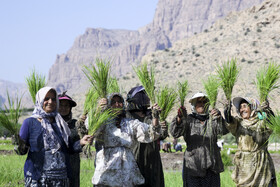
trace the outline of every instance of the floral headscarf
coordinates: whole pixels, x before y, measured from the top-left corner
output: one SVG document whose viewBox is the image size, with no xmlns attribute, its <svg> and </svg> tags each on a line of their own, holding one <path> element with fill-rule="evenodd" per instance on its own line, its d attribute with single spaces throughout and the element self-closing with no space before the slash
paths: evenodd
<svg viewBox="0 0 280 187">
<path fill-rule="evenodd" d="M 50 87 L 43 87 L 38 91 L 36 95 L 36 99 L 35 108 L 31 116 L 31 117 L 36 118 L 38 118 L 42 119 L 41 124 L 44 130 L 43 131 L 44 146 L 46 150 L 51 150 L 54 154 L 61 146 L 59 142 L 59 138 L 56 133 L 55 133 L 49 120 L 49 117 L 54 117 L 57 125 L 60 131 L 64 141 L 67 146 L 68 146 L 68 139 L 71 132 L 67 124 L 60 115 L 57 110 L 59 106 L 59 102 L 56 90 L 54 88 Z M 43 106 L 44 100 L 47 94 L 47 93 L 52 90 L 55 92 L 57 106 L 54 112 L 48 113 L 44 111 Z"/>
<path fill-rule="evenodd" d="M 244 97 L 235 97 L 233 100 L 233 105 L 235 106 L 237 114 L 240 116 L 241 116 L 240 113 L 240 105 L 242 101 L 246 101 L 248 103 L 251 110 L 250 118 L 251 117 L 252 117 L 256 115 L 257 113 L 258 105 L 259 107 L 260 103 L 257 99 L 248 98 Z"/>
</svg>

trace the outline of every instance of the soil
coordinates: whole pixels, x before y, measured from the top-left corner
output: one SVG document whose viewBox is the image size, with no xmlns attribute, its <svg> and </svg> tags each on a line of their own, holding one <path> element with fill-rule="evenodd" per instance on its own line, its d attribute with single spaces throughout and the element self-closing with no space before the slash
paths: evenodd
<svg viewBox="0 0 280 187">
<path fill-rule="evenodd" d="M 179 152 L 175 153 L 161 153 L 161 157 L 164 171 L 182 171 L 183 159 L 183 154 L 182 152 Z M 273 160 L 276 171 L 276 172 L 280 172 L 280 154 L 276 153 L 271 153 L 271 156 Z M 233 154 L 232 156 L 234 156 Z"/>
</svg>

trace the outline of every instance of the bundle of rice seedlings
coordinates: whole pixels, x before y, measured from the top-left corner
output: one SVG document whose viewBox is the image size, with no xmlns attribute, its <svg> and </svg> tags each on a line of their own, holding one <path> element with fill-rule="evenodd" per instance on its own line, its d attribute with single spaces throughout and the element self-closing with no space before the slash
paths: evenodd
<svg viewBox="0 0 280 187">
<path fill-rule="evenodd" d="M 161 109 L 160 116 L 160 121 L 165 121 L 168 115 L 175 104 L 175 103 L 177 96 L 176 91 L 175 93 L 174 89 L 170 88 L 166 86 L 161 88 L 156 96 L 158 105 Z"/>
<path fill-rule="evenodd" d="M 276 82 L 279 80 L 280 76 L 280 65 L 277 64 L 273 62 L 270 62 L 267 68 L 261 68 L 257 73 L 255 84 L 256 84 L 259 96 L 261 103 L 265 102 L 268 98 L 269 93 L 273 90 L 277 88 L 279 88 L 279 84 Z"/>
<path fill-rule="evenodd" d="M 145 90 L 147 94 L 150 99 L 152 104 L 154 104 L 156 100 L 155 97 L 155 78 L 154 69 L 151 65 L 150 70 L 149 72 L 148 67 L 148 66 L 146 62 L 137 67 L 133 67 L 133 68 Z"/>
<path fill-rule="evenodd" d="M 188 93 L 189 87 L 187 79 L 186 81 L 185 81 L 182 83 L 178 81 L 177 86 L 178 84 L 178 88 L 177 93 L 179 97 L 180 106 L 184 106 L 185 99 Z"/>
<path fill-rule="evenodd" d="M 111 77 L 109 81 L 109 89 L 108 87 L 109 91 L 108 89 L 109 94 L 116 93 L 120 93 L 120 88 L 118 82 L 116 78 Z"/>
<path fill-rule="evenodd" d="M 84 66 L 84 67 L 83 71 L 86 76 L 94 88 L 97 92 L 100 98 L 106 98 L 110 84 L 110 69 L 111 65 L 110 61 L 103 60 L 98 58 L 96 58 L 96 67 L 93 65 L 90 66 L 92 67 Z"/>
<path fill-rule="evenodd" d="M 280 137 L 280 111 L 277 111 L 275 115 L 268 115 L 267 119 L 266 117 L 267 126 L 272 130 L 273 130 L 273 134 L 276 136 Z"/>
<path fill-rule="evenodd" d="M 19 133 L 20 125 L 18 122 L 19 119 L 21 115 L 22 110 L 21 108 L 21 104 L 22 96 L 19 98 L 17 95 L 14 101 L 10 96 L 7 90 L 8 106 L 4 105 L 4 110 L 0 110 L 0 125 L 8 130 L 11 134 L 16 135 L 20 134 Z"/>
<path fill-rule="evenodd" d="M 46 85 L 46 83 L 45 76 L 41 75 L 37 73 L 36 73 L 35 69 L 33 69 L 29 77 L 26 78 L 26 82 L 28 86 L 29 91 L 33 102 L 35 105 L 36 99 L 36 93 L 42 88 Z"/>
<path fill-rule="evenodd" d="M 95 107 L 91 109 L 88 114 L 89 119 L 88 124 L 89 122 L 88 130 L 88 134 L 92 135 L 96 135 L 101 126 L 105 125 L 111 120 L 109 119 L 113 119 L 117 116 L 117 112 L 112 110 L 111 108 L 105 109 L 107 110 L 102 110 L 97 107 Z"/>
<path fill-rule="evenodd" d="M 208 96 L 209 101 L 208 102 L 206 105 L 207 107 L 209 106 L 213 109 L 215 108 L 218 94 L 219 82 L 218 78 L 216 76 L 212 75 L 208 76 L 207 80 L 203 81 L 204 88 L 206 92 L 206 93 Z"/>
<path fill-rule="evenodd" d="M 234 86 L 237 80 L 238 75 L 240 71 L 240 70 L 237 66 L 237 60 L 235 59 L 230 60 L 232 61 L 228 61 L 221 66 L 217 68 L 217 70 L 218 76 L 221 82 L 221 86 L 228 101 L 230 101 L 231 100 L 232 92 Z"/>
<path fill-rule="evenodd" d="M 84 104 L 84 114 L 87 114 L 90 109 L 96 106 L 96 104 L 98 101 L 99 96 L 94 87 L 91 87 L 88 91 L 86 95 L 86 96 Z"/>
</svg>

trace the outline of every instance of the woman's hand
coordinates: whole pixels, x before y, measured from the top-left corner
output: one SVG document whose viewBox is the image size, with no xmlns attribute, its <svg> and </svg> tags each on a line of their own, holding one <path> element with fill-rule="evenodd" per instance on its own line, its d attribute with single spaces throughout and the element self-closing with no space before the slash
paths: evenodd
<svg viewBox="0 0 280 187">
<path fill-rule="evenodd" d="M 93 140 L 94 137 L 91 135 L 86 135 L 80 140 L 80 144 L 83 146 L 88 144 L 92 144 Z"/>
<path fill-rule="evenodd" d="M 187 112 L 185 107 L 183 106 L 182 106 L 178 109 L 177 114 L 177 124 L 180 124 L 182 120 L 182 117 L 186 117 L 187 116 Z"/>
<path fill-rule="evenodd" d="M 215 108 L 211 110 L 210 115 L 216 118 L 219 117 L 220 117 L 221 114 L 219 110 Z"/>
<path fill-rule="evenodd" d="M 98 106 L 96 106 L 102 110 L 105 110 L 106 109 L 108 104 L 108 100 L 105 98 L 101 98 L 98 102 Z"/>
<path fill-rule="evenodd" d="M 157 103 L 156 103 L 151 107 L 152 113 L 152 117 L 158 119 L 159 117 L 159 115 L 161 111 L 161 109 Z"/>
</svg>

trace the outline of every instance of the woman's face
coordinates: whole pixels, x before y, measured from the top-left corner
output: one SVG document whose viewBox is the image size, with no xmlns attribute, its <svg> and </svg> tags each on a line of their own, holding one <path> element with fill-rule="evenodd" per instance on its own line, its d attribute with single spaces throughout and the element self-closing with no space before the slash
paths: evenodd
<svg viewBox="0 0 280 187">
<path fill-rule="evenodd" d="M 246 102 L 242 102 L 240 105 L 240 110 L 239 108 L 240 116 L 244 119 L 249 119 L 251 114 L 251 110 L 249 104 Z"/>
<path fill-rule="evenodd" d="M 114 108 L 123 108 L 123 103 L 122 99 L 118 96 L 114 96 L 112 99 L 111 103 L 111 107 Z"/>
<path fill-rule="evenodd" d="M 111 104 L 111 108 L 116 112 L 118 113 L 116 114 L 120 114 L 122 111 L 123 106 L 123 102 L 121 98 L 118 96 L 114 96 L 112 99 Z"/>
<path fill-rule="evenodd" d="M 198 114 L 204 114 L 205 112 L 205 105 L 207 102 L 207 100 L 205 98 L 201 97 L 197 99 L 195 109 Z"/>
<path fill-rule="evenodd" d="M 54 111 L 55 111 L 57 105 L 56 100 L 56 95 L 54 91 L 50 90 L 46 95 L 44 99 L 43 105 L 43 109 L 46 113 L 50 113 Z"/>
<path fill-rule="evenodd" d="M 70 102 L 67 100 L 61 100 L 60 99 L 59 104 L 60 102 L 58 112 L 59 112 L 61 116 L 66 116 L 70 114 L 71 110 Z"/>
</svg>

